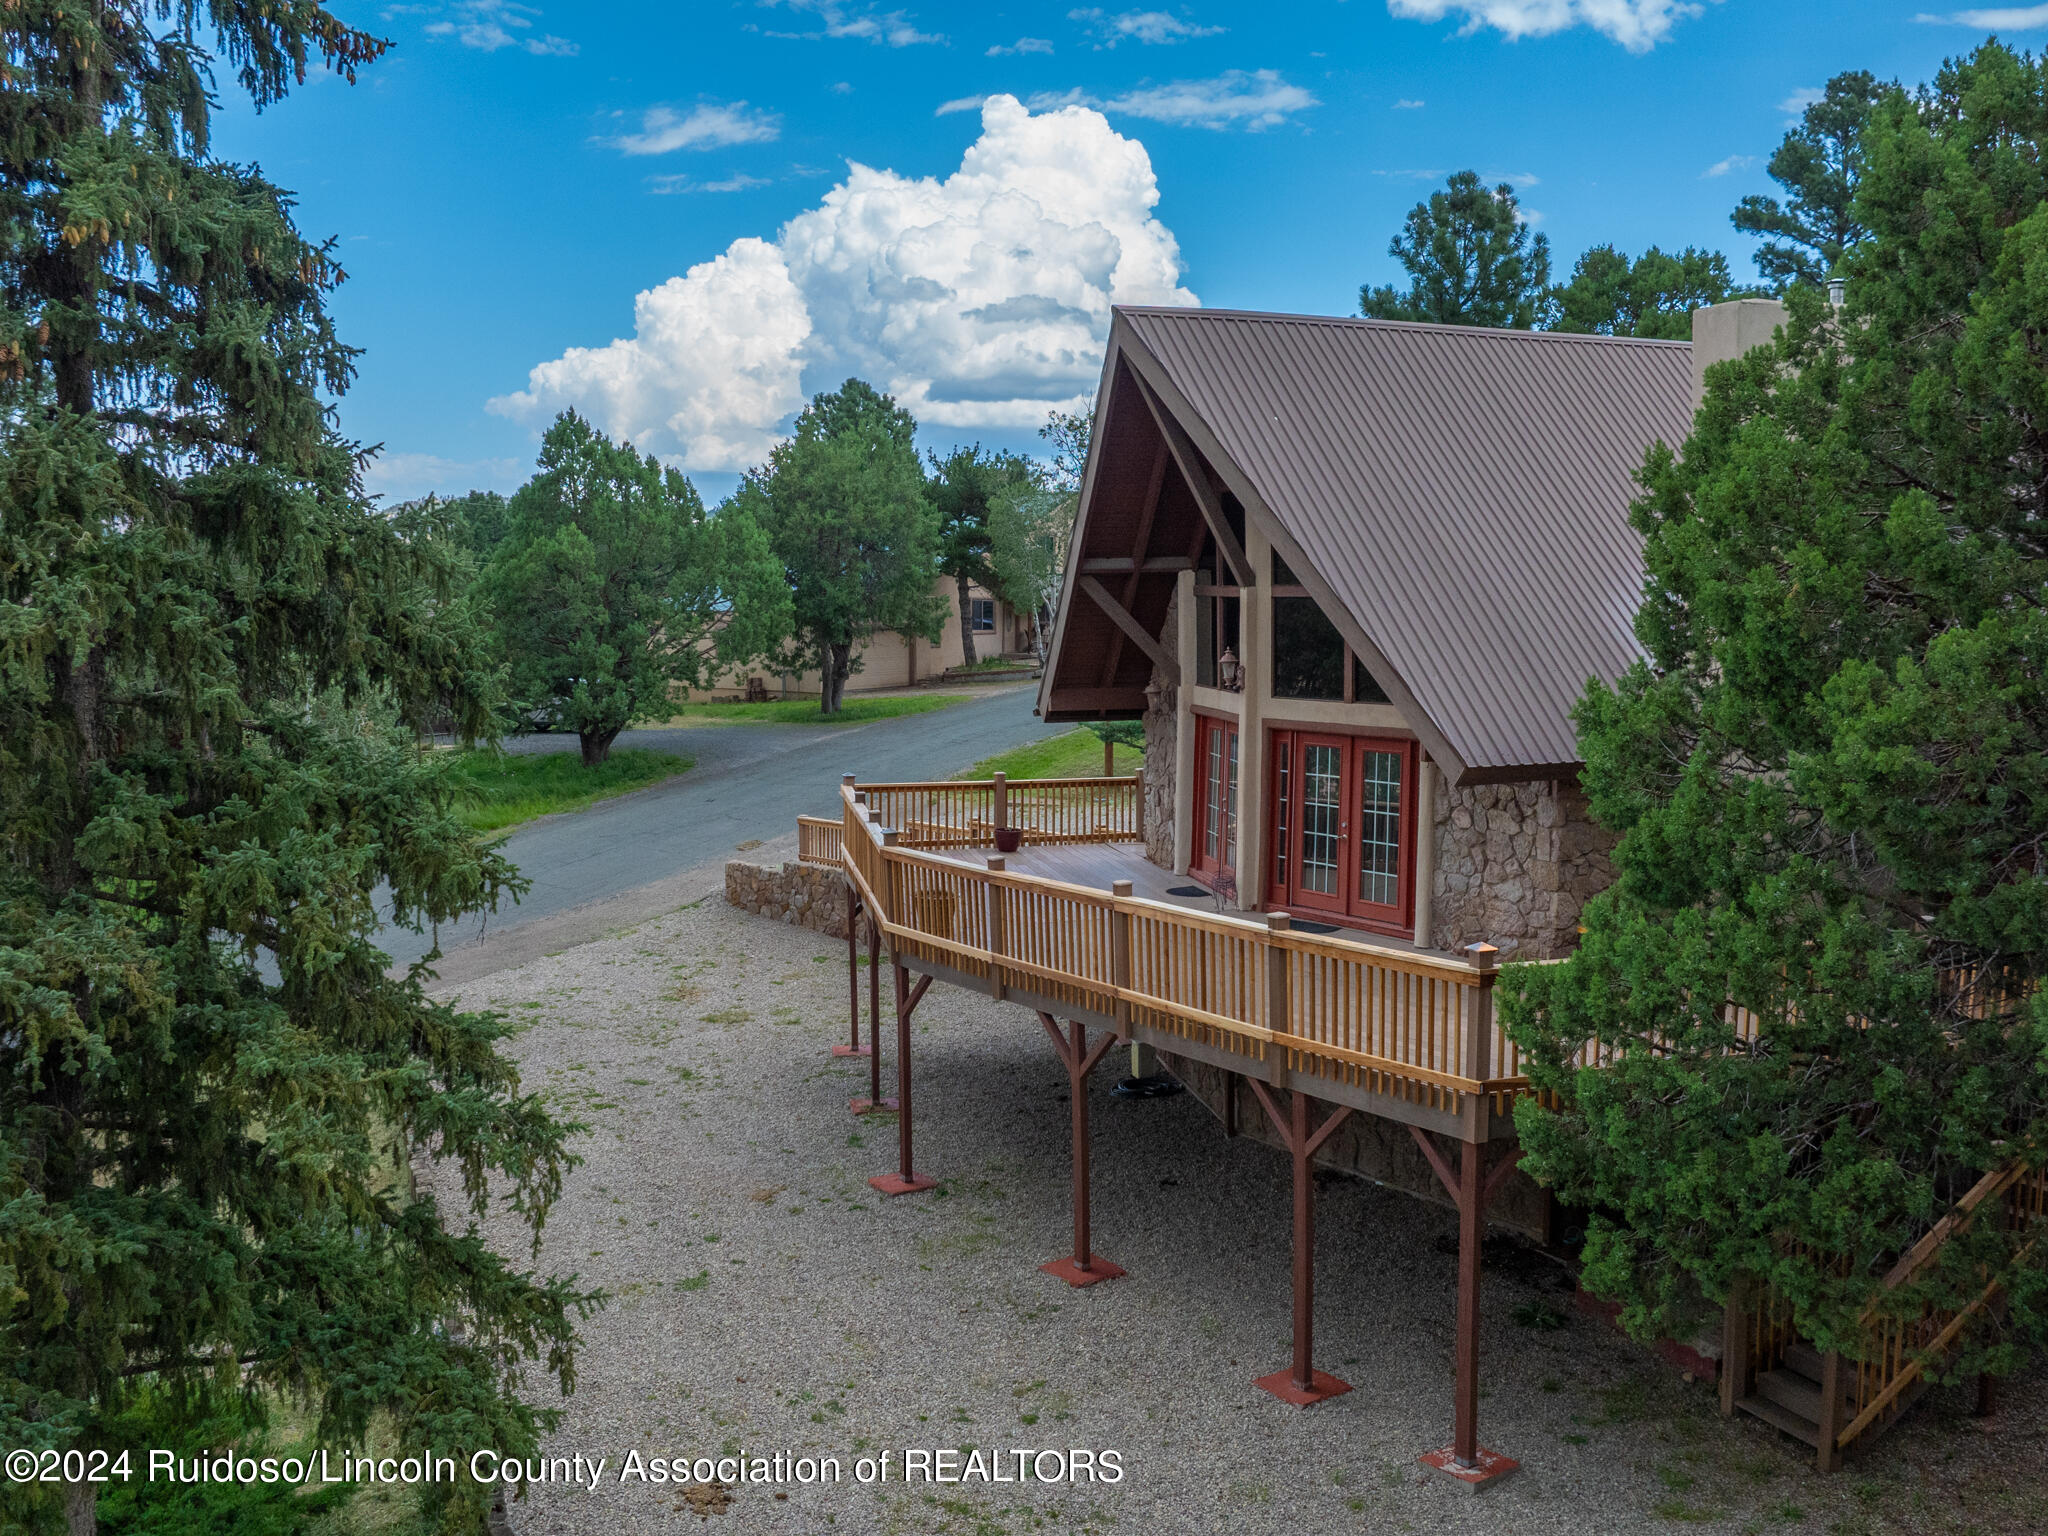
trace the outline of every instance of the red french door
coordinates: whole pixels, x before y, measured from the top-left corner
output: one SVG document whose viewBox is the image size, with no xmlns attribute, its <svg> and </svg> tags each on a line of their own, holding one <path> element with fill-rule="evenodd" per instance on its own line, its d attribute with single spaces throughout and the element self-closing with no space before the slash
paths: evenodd
<svg viewBox="0 0 2048 1536">
<path fill-rule="evenodd" d="M 1276 905 L 1332 914 L 1361 926 L 1400 931 L 1411 925 L 1413 908 L 1415 743 L 1405 740 L 1277 730 L 1271 735 L 1271 860 L 1268 895 Z"/>
<path fill-rule="evenodd" d="M 1234 721 L 1198 714 L 1196 721 L 1196 820 L 1192 864 L 1195 869 L 1212 875 L 1235 867 L 1237 833 L 1239 728 Z"/>
</svg>

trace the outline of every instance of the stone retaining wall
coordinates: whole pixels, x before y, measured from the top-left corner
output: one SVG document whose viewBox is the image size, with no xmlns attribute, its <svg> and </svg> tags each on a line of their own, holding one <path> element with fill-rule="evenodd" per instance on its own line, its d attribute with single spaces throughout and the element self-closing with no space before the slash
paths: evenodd
<svg viewBox="0 0 2048 1536">
<path fill-rule="evenodd" d="M 734 859 L 725 865 L 725 897 L 729 904 L 749 912 L 844 939 L 848 931 L 848 895 L 845 877 L 839 871 L 789 860 L 778 869 Z"/>
</svg>

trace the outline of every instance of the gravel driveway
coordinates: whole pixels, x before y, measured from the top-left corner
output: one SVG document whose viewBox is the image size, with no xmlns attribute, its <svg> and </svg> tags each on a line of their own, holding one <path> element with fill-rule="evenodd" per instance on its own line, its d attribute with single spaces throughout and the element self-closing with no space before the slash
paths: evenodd
<svg viewBox="0 0 2048 1536">
<path fill-rule="evenodd" d="M 1289 1194 L 1282 1155 L 1224 1133 L 1192 1096 L 1128 1103 L 1110 1098 L 1114 1059 L 1095 1078 L 1095 1242 L 1130 1278 L 1076 1292 L 1036 1270 L 1069 1240 L 1066 1080 L 1031 1014 L 940 985 L 917 1014 L 918 1167 L 945 1180 L 933 1193 L 890 1202 L 864 1182 L 893 1165 L 894 1124 L 854 1121 L 846 1107 L 867 1069 L 827 1055 L 844 1031 L 844 945 L 738 912 L 714 898 L 612 937 L 473 982 L 461 996 L 525 1022 L 514 1044 L 529 1086 L 593 1129 L 548 1230 L 543 1264 L 615 1292 L 613 1305 L 585 1326 L 578 1386 L 549 1454 L 608 1458 L 597 1490 L 542 1485 L 513 1510 L 519 1536 L 622 1536 L 700 1528 L 753 1532 L 1153 1533 L 1758 1531 L 2007 1533 L 2047 1527 L 2043 1373 L 2008 1386 L 2002 1414 L 1984 1426 L 1963 1416 L 1961 1392 L 1934 1392 L 1868 1461 L 1831 1480 L 1810 1473 L 1806 1451 L 1749 1420 L 1720 1420 L 1713 1398 L 1573 1306 L 1555 1269 L 1506 1249 L 1488 1255 L 1481 1438 L 1525 1470 L 1474 1498 L 1414 1464 L 1450 1433 L 1454 1221 L 1449 1211 L 1334 1176 L 1320 1192 L 1318 1359 L 1357 1390 L 1303 1412 L 1251 1387 L 1289 1356 Z M 742 1485 L 726 1496 L 616 1479 L 627 1452 L 646 1459 L 753 1454 L 839 1459 L 839 1485 Z M 1070 1483 L 1065 1455 L 1060 1482 L 903 1482 L 905 1450 L 975 1449 L 1014 1470 L 1017 1450 L 1118 1452 L 1122 1480 Z M 893 1477 L 859 1485 L 856 1463 L 889 1451 Z"/>
</svg>

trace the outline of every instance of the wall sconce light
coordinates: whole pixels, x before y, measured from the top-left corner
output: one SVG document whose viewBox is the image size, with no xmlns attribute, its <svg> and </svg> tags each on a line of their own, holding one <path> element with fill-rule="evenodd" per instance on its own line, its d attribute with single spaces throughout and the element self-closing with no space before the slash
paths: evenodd
<svg viewBox="0 0 2048 1536">
<path fill-rule="evenodd" d="M 1244 680 L 1243 669 L 1233 650 L 1227 647 L 1218 659 L 1218 674 L 1221 685 L 1224 690 L 1233 692 L 1242 691 Z"/>
</svg>

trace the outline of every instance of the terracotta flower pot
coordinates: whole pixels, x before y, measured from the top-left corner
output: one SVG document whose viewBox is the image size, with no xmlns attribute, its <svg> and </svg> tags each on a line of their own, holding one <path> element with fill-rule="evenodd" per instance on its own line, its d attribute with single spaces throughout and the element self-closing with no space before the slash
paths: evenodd
<svg viewBox="0 0 2048 1536">
<path fill-rule="evenodd" d="M 1021 844 L 1021 829 L 1012 827 L 1004 827 L 995 829 L 994 835 L 995 845 L 999 853 L 1008 854 L 1018 851 Z"/>
</svg>

